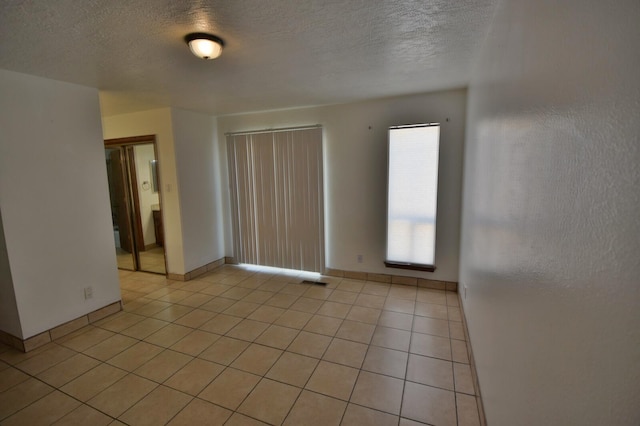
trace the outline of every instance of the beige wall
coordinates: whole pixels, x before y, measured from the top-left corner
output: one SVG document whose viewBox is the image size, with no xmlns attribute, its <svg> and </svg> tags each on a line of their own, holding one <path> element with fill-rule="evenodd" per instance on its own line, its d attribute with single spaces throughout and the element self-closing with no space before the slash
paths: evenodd
<svg viewBox="0 0 640 426">
<path fill-rule="evenodd" d="M 6 249 L 20 325 L 18 337 L 27 338 L 120 300 L 108 190 L 97 90 L 89 88 L 7 71 L 0 71 L 0 189 L 0 204 Z M 84 287 L 93 287 L 93 299 L 84 300 Z M 3 299 L 9 294 L 3 282 L 0 291 Z M 14 321 L 6 332 L 17 334 Z M 0 266 L 4 277 L 6 266 Z M 0 328 L 7 324 L 3 319 Z"/>
<path fill-rule="evenodd" d="M 181 210 L 185 270 L 190 271 L 224 257 L 224 227 L 222 213 L 221 188 L 221 171 L 220 158 L 216 135 L 216 119 L 208 115 L 172 108 L 172 124 L 175 137 L 175 148 Z"/>
<path fill-rule="evenodd" d="M 114 116 L 102 117 L 104 139 L 108 139 L 146 135 L 156 135 L 159 177 L 161 188 L 160 192 L 165 233 L 165 249 L 168 273 L 185 274 L 184 257 L 182 243 L 182 232 L 179 187 L 177 176 L 171 112 L 169 108 L 153 110 Z"/>
<path fill-rule="evenodd" d="M 165 248 L 169 273 L 179 274 L 189 272 L 224 257 L 224 230 L 221 202 L 221 172 L 219 151 L 216 138 L 216 117 L 173 108 L 166 108 L 103 118 L 104 134 L 105 139 L 152 134 L 156 135 L 161 188 L 161 195 L 165 233 Z"/>
<path fill-rule="evenodd" d="M 328 267 L 347 270 L 414 276 L 447 281 L 458 281 L 459 233 L 463 150 L 466 101 L 466 90 L 455 90 L 427 94 L 407 96 L 349 104 L 218 117 L 218 134 L 225 179 L 223 189 L 225 208 L 226 254 L 233 254 L 226 164 L 225 132 L 233 132 L 321 124 L 324 130 L 325 211 L 326 258 Z M 442 122 L 440 168 L 438 197 L 436 257 L 437 271 L 430 273 L 384 268 L 385 249 L 387 132 L 389 126 L 426 122 Z M 357 263 L 357 254 L 363 254 L 363 263 Z"/>
<path fill-rule="evenodd" d="M 468 292 L 464 303 L 489 425 L 640 425 L 640 165 L 639 137 L 640 58 L 638 54 L 640 1 L 622 0 L 613 4 L 595 0 L 511 0 L 500 5 L 469 90 L 469 116 L 466 147 L 464 212 L 460 283 Z"/>
<path fill-rule="evenodd" d="M 8 252 L 5 241 L 1 212 L 0 209 L 0 330 L 18 337 L 22 338 L 22 332 L 15 293 L 14 291 L 10 265 L 8 256 Z"/>
</svg>

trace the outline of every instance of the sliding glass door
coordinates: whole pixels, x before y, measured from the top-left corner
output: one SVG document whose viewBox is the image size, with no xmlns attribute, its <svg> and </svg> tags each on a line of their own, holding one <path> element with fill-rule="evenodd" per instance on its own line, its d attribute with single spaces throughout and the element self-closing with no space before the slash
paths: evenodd
<svg viewBox="0 0 640 426">
<path fill-rule="evenodd" d="M 322 272 L 324 265 L 324 249 L 322 128 L 307 128 L 233 134 L 227 137 L 234 223 L 235 256 L 238 262 L 318 272 Z"/>
</svg>

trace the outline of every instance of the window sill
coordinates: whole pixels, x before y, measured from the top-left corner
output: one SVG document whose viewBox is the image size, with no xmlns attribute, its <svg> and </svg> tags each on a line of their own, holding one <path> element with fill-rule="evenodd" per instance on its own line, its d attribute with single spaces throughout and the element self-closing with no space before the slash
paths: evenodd
<svg viewBox="0 0 640 426">
<path fill-rule="evenodd" d="M 412 270 L 431 272 L 434 272 L 436 268 L 434 265 L 415 264 L 411 263 L 394 262 L 390 261 L 385 261 L 385 266 L 389 268 L 394 268 Z"/>
</svg>

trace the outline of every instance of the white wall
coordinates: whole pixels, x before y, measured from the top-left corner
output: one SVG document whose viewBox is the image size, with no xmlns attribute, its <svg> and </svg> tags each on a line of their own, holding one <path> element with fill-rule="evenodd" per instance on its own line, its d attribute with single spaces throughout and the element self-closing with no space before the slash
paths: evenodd
<svg viewBox="0 0 640 426">
<path fill-rule="evenodd" d="M 104 139 L 108 139 L 146 135 L 156 135 L 156 139 L 161 203 L 165 236 L 165 251 L 168 273 L 185 274 L 185 268 L 182 241 L 181 210 L 178 186 L 174 148 L 174 138 L 172 126 L 171 108 L 153 110 L 107 117 L 102 118 Z"/>
<path fill-rule="evenodd" d="M 221 175 L 219 150 L 216 138 L 216 119 L 208 115 L 172 108 L 172 118 L 182 220 L 182 229 L 185 270 L 190 271 L 224 257 L 224 232 L 221 201 Z"/>
<path fill-rule="evenodd" d="M 458 281 L 459 234 L 462 169 L 466 100 L 465 89 L 385 99 L 349 104 L 218 117 L 218 135 L 226 178 L 226 151 L 225 132 L 231 132 L 320 124 L 324 127 L 325 207 L 326 261 L 328 267 L 347 270 L 413 276 L 450 281 Z M 384 268 L 385 249 L 387 132 L 390 125 L 437 122 L 442 123 L 437 223 L 436 264 L 437 271 L 430 273 Z M 227 256 L 233 253 L 229 204 L 228 183 L 225 179 L 224 190 Z M 363 254 L 363 263 L 357 263 L 357 254 Z"/>
<path fill-rule="evenodd" d="M 591 0 L 514 0 L 501 3 L 470 86 L 465 167 L 464 211 L 460 283 L 469 289 L 464 303 L 489 425 L 639 425 L 640 419 L 640 142 L 639 100 L 640 96 L 640 1 L 624 0 L 613 3 Z"/>
<path fill-rule="evenodd" d="M 21 338 L 27 338 L 119 300 L 120 296 L 115 257 L 97 90 L 7 71 L 0 70 L 0 187 L 0 202 L 6 247 L 20 320 Z M 85 301 L 83 288 L 93 286 L 93 299 Z"/>
<path fill-rule="evenodd" d="M 144 145 L 138 145 L 134 146 L 134 152 L 136 167 L 136 173 L 138 189 L 138 194 L 144 242 L 145 246 L 156 243 L 154 223 L 152 213 L 152 206 L 159 203 L 159 196 L 158 192 L 153 192 L 152 176 L 149 162 L 155 159 L 155 154 L 153 144 L 146 144 Z"/>
</svg>

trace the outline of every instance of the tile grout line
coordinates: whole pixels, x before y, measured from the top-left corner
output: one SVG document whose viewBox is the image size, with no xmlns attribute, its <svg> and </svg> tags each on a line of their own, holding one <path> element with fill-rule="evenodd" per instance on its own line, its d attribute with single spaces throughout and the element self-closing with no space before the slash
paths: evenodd
<svg viewBox="0 0 640 426">
<path fill-rule="evenodd" d="M 69 394 L 61 389 L 62 386 L 58 387 L 53 386 L 47 383 L 43 380 L 38 377 L 31 374 L 23 370 L 19 370 L 31 378 L 32 378 L 40 382 L 49 387 L 53 388 L 52 391 L 33 401 L 31 403 L 0 420 L 4 421 L 13 416 L 26 409 L 30 406 L 34 404 L 53 393 L 57 391 L 79 402 L 80 405 L 71 410 L 56 420 L 56 422 L 64 417 L 74 411 L 81 406 L 86 405 L 93 409 L 94 409 L 109 417 L 113 420 L 118 420 L 110 415 L 90 405 L 85 402 L 80 400 L 74 396 Z M 62 361 L 49 368 L 52 368 L 64 361 Z M 66 383 L 69 383 L 76 379 L 74 378 Z M 6 392 L 12 388 L 9 388 L 1 393 Z M 17 384 L 12 387 L 18 386 L 20 384 Z M 93 370 L 93 368 L 89 370 L 86 372 Z M 125 371 L 125 370 L 119 369 Z"/>
<path fill-rule="evenodd" d="M 414 307 L 414 312 L 412 313 L 411 326 L 409 332 L 409 344 L 407 350 L 407 360 L 405 368 L 405 374 L 403 386 L 400 406 L 399 413 L 399 423 L 402 418 L 402 410 L 404 406 L 404 399 L 406 387 L 407 379 L 409 371 L 409 361 L 411 353 L 411 346 L 414 337 L 413 328 L 415 320 L 415 304 Z"/>
<path fill-rule="evenodd" d="M 349 342 L 363 343 L 358 340 L 351 340 L 354 338 L 337 337 L 338 332 L 348 319 L 347 319 L 356 306 L 369 309 L 374 309 L 380 311 L 377 319 L 374 324 L 365 321 L 352 319 L 348 320 L 363 324 L 368 324 L 373 326 L 373 334 L 368 340 L 367 347 L 365 353 L 358 369 L 358 373 L 356 377 L 348 398 L 345 402 L 346 406 L 345 410 L 342 414 L 341 420 L 344 419 L 349 404 L 360 405 L 350 401 L 354 394 L 356 385 L 361 376 L 362 371 L 369 371 L 364 369 L 364 363 L 371 350 L 372 345 L 379 348 L 393 350 L 396 348 L 391 348 L 381 347 L 372 343 L 373 336 L 379 327 L 384 327 L 395 330 L 405 330 L 400 328 L 385 326 L 380 325 L 380 316 L 385 312 L 391 312 L 402 313 L 402 312 L 390 311 L 384 310 L 384 305 L 380 308 L 357 304 L 358 297 L 364 294 L 370 294 L 361 292 L 366 284 L 363 284 L 356 292 L 348 291 L 357 295 L 354 301 L 346 303 L 344 299 L 330 300 L 330 295 L 326 297 L 322 298 L 311 297 L 310 299 L 322 301 L 320 308 L 316 309 L 312 312 L 306 311 L 300 311 L 290 308 L 303 297 L 308 298 L 310 296 L 305 296 L 306 292 L 302 293 L 288 293 L 283 291 L 287 285 L 296 283 L 286 283 L 278 288 L 270 298 L 257 303 L 258 307 L 250 313 L 238 316 L 224 312 L 232 306 L 239 302 L 243 302 L 246 297 L 256 291 L 267 291 L 259 289 L 271 280 L 263 281 L 260 285 L 247 287 L 240 285 L 243 281 L 253 276 L 252 274 L 240 279 L 233 279 L 234 283 L 230 286 L 223 284 L 229 288 L 225 291 L 217 295 L 201 292 L 202 288 L 195 291 L 181 289 L 187 284 L 183 284 L 179 287 L 175 288 L 164 287 L 168 291 L 163 295 L 158 293 L 155 298 L 149 298 L 149 294 L 160 290 L 155 288 L 129 301 L 134 302 L 143 299 L 145 299 L 143 304 L 130 311 L 121 311 L 125 314 L 137 315 L 145 318 L 119 331 L 114 331 L 101 327 L 108 323 L 101 323 L 94 327 L 104 330 L 109 331 L 112 335 L 83 349 L 80 353 L 75 350 L 62 344 L 57 345 L 71 350 L 77 354 L 81 354 L 96 360 L 101 363 L 109 365 L 130 374 L 149 380 L 145 377 L 141 376 L 134 371 L 129 372 L 112 365 L 108 361 L 129 349 L 125 348 L 114 354 L 108 359 L 103 361 L 86 354 L 84 352 L 102 343 L 115 335 L 119 335 L 131 338 L 137 341 L 134 344 L 142 342 L 158 347 L 161 351 L 142 364 L 143 365 L 155 359 L 167 350 L 183 354 L 190 357 L 192 361 L 196 359 L 206 360 L 199 356 L 216 342 L 212 342 L 207 348 L 202 349 L 196 354 L 181 352 L 171 348 L 174 345 L 196 331 L 200 331 L 241 341 L 249 344 L 244 349 L 233 358 L 228 365 L 216 364 L 225 367 L 222 371 L 208 382 L 203 389 L 210 385 L 222 372 L 229 368 L 237 369 L 231 366 L 252 345 L 257 345 L 275 349 L 281 351 L 277 359 L 271 365 L 265 373 L 260 375 L 260 380 L 268 378 L 266 376 L 276 363 L 281 359 L 285 352 L 289 352 L 290 347 L 303 331 L 314 334 L 331 338 L 328 344 L 324 349 L 319 358 L 313 357 L 317 362 L 313 370 L 303 385 L 299 387 L 300 392 L 289 408 L 284 420 L 290 415 L 291 411 L 302 394 L 306 390 L 309 392 L 324 395 L 305 388 L 322 361 L 340 366 L 345 366 L 353 368 L 348 364 L 338 363 L 324 359 L 332 343 L 338 339 L 342 339 Z M 263 343 L 257 343 L 257 340 L 266 333 L 268 329 L 275 325 L 296 331 L 295 335 L 284 349 L 278 346 L 273 346 Z M 186 334 L 168 346 L 151 343 L 145 340 L 157 333 L 169 327 L 169 325 L 174 325 L 184 327 L 191 330 Z M 400 398 L 400 410 L 397 415 L 400 422 L 402 418 L 402 407 L 404 399 L 404 392 L 407 382 L 417 383 L 407 379 L 409 358 L 411 354 L 411 344 L 415 335 L 413 329 L 417 317 L 422 317 L 434 319 L 439 319 L 436 317 L 430 317 L 426 315 L 417 315 L 415 312 L 417 300 L 417 295 L 412 299 L 407 299 L 399 297 L 400 300 L 413 300 L 413 309 L 411 321 L 411 330 L 409 330 L 409 347 L 407 350 L 407 358 L 403 380 L 403 389 Z M 250 290 L 239 298 L 233 298 L 233 304 L 228 306 L 220 311 L 211 311 L 207 309 L 201 309 L 202 306 L 217 298 L 225 298 L 223 294 L 234 288 L 244 288 Z M 239 339 L 227 335 L 244 320 L 255 321 L 264 324 L 265 328 L 253 338 L 249 340 L 243 338 Z M 241 320 L 230 328 L 222 335 L 203 330 L 199 328 L 220 315 L 230 315 Z M 146 319 L 153 319 L 167 323 L 158 329 L 141 338 L 132 337 L 121 333 L 135 326 Z M 336 332 L 328 335 L 323 333 L 318 333 L 314 331 L 305 330 L 312 318 L 319 317 L 338 319 L 340 320 Z M 309 319 L 299 328 L 276 324 L 274 323 L 290 310 L 297 312 L 303 312 L 310 315 Z M 199 310 L 211 312 L 215 315 L 197 327 L 176 324 L 177 321 L 195 310 Z M 349 306 L 349 310 L 347 314 L 344 318 L 317 313 L 326 302 L 341 303 Z M 283 312 L 271 321 L 258 320 L 249 318 L 256 310 L 266 306 L 270 306 L 284 309 Z M 286 294 L 295 296 L 292 302 L 285 307 L 282 305 L 268 305 L 267 302 L 279 294 Z M 160 313 L 170 310 L 172 306 L 179 306 L 189 308 L 189 310 L 176 317 L 169 320 L 165 317 L 157 318 Z M 197 294 L 200 294 L 210 298 L 209 300 L 194 306 L 180 303 L 181 301 Z M 165 303 L 168 305 L 158 311 L 141 314 L 137 311 L 155 302 L 161 303 Z M 161 298 L 171 299 L 169 295 L 180 290 L 191 293 L 190 295 L 181 298 L 175 302 L 168 300 L 161 300 Z M 165 386 L 180 392 L 182 391 L 163 384 L 177 373 L 181 369 L 178 369 L 162 382 L 157 382 L 151 378 L 151 381 L 157 386 Z M 450 351 L 453 353 L 451 331 L 451 326 L 452 322 L 447 314 L 448 328 L 448 336 Z M 181 408 L 172 418 L 178 415 L 195 399 L 201 399 L 196 396 L 189 395 L 191 401 Z M 384 297 L 385 301 L 390 298 L 397 298 L 402 295 L 390 295 L 391 291 L 387 291 Z M 332 293 L 337 290 L 344 291 L 339 289 L 341 279 L 331 287 Z M 371 410 L 396 416 L 396 414 L 390 413 L 370 407 L 361 406 Z M 370 372 L 373 374 L 397 379 L 397 377 L 378 372 Z M 239 406 L 242 405 L 248 396 L 255 390 L 255 386 L 245 397 Z M 146 287 L 154 287 L 161 286 L 162 284 L 149 283 Z M 448 301 L 445 299 L 445 307 L 449 310 Z M 454 399 L 457 393 L 455 389 L 455 377 L 454 378 Z M 452 370 L 454 365 L 454 360 L 448 360 L 451 364 Z M 281 383 L 288 384 L 275 379 L 268 379 Z M 387 289 L 394 289 L 393 285 L 388 285 Z M 58 365 L 60 363 L 52 365 L 45 371 Z M 432 386 L 433 387 L 448 391 L 450 390 Z M 436 336 L 429 333 L 423 333 L 427 335 Z M 217 282 L 213 281 L 208 284 L 214 284 Z M 167 286 L 173 285 L 177 283 L 170 283 Z M 333 396 L 327 395 L 327 397 L 334 398 Z M 280 282 L 277 279 L 272 282 Z M 238 411 L 232 410 L 233 414 Z M 428 301 L 420 303 L 430 303 Z M 451 372 L 455 376 L 455 371 Z M 294 351 L 289 353 L 296 354 Z M 372 295 L 378 296 L 377 293 Z M 143 395 L 142 399 L 146 398 Z M 87 405 L 86 403 L 81 403 Z"/>
</svg>

